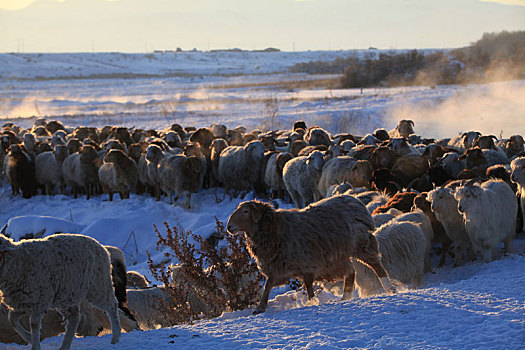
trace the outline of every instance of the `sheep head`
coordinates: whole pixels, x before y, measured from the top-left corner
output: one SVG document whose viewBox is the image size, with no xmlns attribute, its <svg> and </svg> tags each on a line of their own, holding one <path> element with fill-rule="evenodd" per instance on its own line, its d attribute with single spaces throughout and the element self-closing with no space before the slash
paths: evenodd
<svg viewBox="0 0 525 350">
<path fill-rule="evenodd" d="M 238 207 L 230 216 L 227 223 L 227 229 L 230 234 L 236 234 L 240 232 L 254 232 L 257 228 L 257 224 L 261 218 L 263 214 L 263 207 L 261 202 L 255 201 L 248 201 L 240 204 Z"/>
<path fill-rule="evenodd" d="M 446 210 L 449 205 L 455 205 L 454 194 L 453 189 L 446 187 L 442 187 L 428 192 L 427 196 L 427 200 L 431 203 L 430 207 L 433 212 L 441 212 Z"/>
<path fill-rule="evenodd" d="M 239 232 L 244 232 L 247 238 L 253 240 L 270 242 L 268 241 L 276 242 L 278 239 L 280 223 L 280 217 L 273 207 L 269 204 L 255 200 L 243 202 L 238 207 L 231 215 L 226 226 L 229 233 L 233 235 Z"/>
<path fill-rule="evenodd" d="M 408 137 L 409 135 L 414 133 L 413 127 L 415 123 L 411 120 L 399 120 L 398 125 L 397 124 L 396 129 L 402 137 Z"/>
<path fill-rule="evenodd" d="M 81 148 L 80 153 L 80 161 L 83 163 L 92 163 L 99 158 L 97 152 L 93 146 L 89 145 L 86 145 Z"/>
<path fill-rule="evenodd" d="M 519 184 L 523 187 L 525 184 L 525 157 L 518 157 L 511 162 L 511 167 L 512 171 L 511 176 L 511 181 L 515 183 Z"/>
<path fill-rule="evenodd" d="M 322 152 L 316 150 L 311 153 L 310 154 L 307 158 L 306 162 L 307 166 L 311 167 L 317 171 L 321 171 L 324 165 L 324 156 Z"/>
<path fill-rule="evenodd" d="M 458 211 L 461 213 L 465 213 L 468 209 L 474 207 L 475 203 L 480 197 L 483 192 L 483 190 L 480 185 L 475 183 L 475 180 L 470 180 L 464 185 L 456 189 L 454 196 L 458 203 Z"/>
<path fill-rule="evenodd" d="M 146 160 L 150 162 L 157 163 L 164 157 L 163 152 L 160 146 L 153 144 L 152 144 L 147 147 L 146 152 Z"/>
</svg>

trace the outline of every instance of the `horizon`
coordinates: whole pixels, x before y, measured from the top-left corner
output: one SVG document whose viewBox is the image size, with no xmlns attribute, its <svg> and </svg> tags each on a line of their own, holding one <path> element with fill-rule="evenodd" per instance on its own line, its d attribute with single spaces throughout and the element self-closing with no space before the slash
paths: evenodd
<svg viewBox="0 0 525 350">
<path fill-rule="evenodd" d="M 200 51 L 240 49 L 245 50 L 262 50 L 269 47 L 277 48 L 284 52 L 362 50 L 372 47 L 382 50 L 433 49 L 446 49 L 464 47 L 479 39 L 484 33 L 491 32 L 525 30 L 525 0 L 464 0 L 422 1 L 410 0 L 402 1 L 375 0 L 363 2 L 356 0 L 268 0 L 264 4 L 251 0 L 226 0 L 218 4 L 209 0 L 179 0 L 171 2 L 153 0 L 146 4 L 140 0 L 28 0 L 24 1 L 0 0 L 0 53 L 102 53 L 106 52 L 141 53 L 181 49 L 188 52 L 195 48 Z M 23 8 L 6 9 L 15 5 Z"/>
</svg>

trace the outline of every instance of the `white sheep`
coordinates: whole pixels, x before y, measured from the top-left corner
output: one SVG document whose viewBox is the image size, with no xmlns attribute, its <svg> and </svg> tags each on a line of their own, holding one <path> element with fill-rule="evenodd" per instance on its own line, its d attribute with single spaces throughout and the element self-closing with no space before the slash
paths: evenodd
<svg viewBox="0 0 525 350">
<path fill-rule="evenodd" d="M 456 190 L 455 197 L 458 202 L 458 209 L 462 214 L 465 221 L 466 230 L 474 249 L 478 254 L 482 255 L 485 262 L 490 262 L 493 258 L 493 254 L 499 242 L 504 241 L 505 253 L 510 253 L 512 249 L 512 243 L 515 233 L 517 210 L 518 208 L 514 193 L 506 182 L 498 180 L 490 180 L 479 185 L 470 181 Z"/>
<path fill-rule="evenodd" d="M 363 187 L 368 185 L 372 172 L 372 167 L 368 161 L 360 160 L 347 156 L 342 156 L 333 158 L 327 161 L 323 168 L 319 182 L 319 192 L 324 196 L 332 185 L 344 182 L 348 182 L 354 187 Z"/>
<path fill-rule="evenodd" d="M 414 128 L 413 130 L 414 122 L 411 120 L 400 120 L 397 125 L 396 128 L 388 132 L 391 139 L 392 138 L 408 138 L 409 136 L 410 135 L 414 133 Z"/>
<path fill-rule="evenodd" d="M 63 162 L 68 155 L 68 148 L 64 145 L 56 145 L 53 151 L 44 152 L 37 155 L 35 159 L 35 164 L 36 180 L 39 185 L 45 186 L 45 194 L 48 195 L 52 194 L 53 188 L 56 187 L 59 191 L 64 192 L 62 169 Z"/>
<path fill-rule="evenodd" d="M 435 213 L 436 217 L 443 226 L 448 237 L 455 245 L 454 258 L 454 266 L 459 266 L 463 258 L 463 254 L 467 253 L 469 261 L 473 259 L 471 243 L 465 227 L 465 223 L 461 214 L 458 210 L 458 203 L 454 196 L 454 190 L 449 187 L 443 187 L 430 191 L 427 195 L 427 199 L 431 204 L 431 210 Z"/>
<path fill-rule="evenodd" d="M 261 168 L 264 158 L 264 147 L 260 141 L 253 141 L 243 146 L 227 146 L 220 154 L 218 166 L 218 177 L 220 182 L 222 182 L 227 191 L 242 192 L 246 192 L 252 190 L 257 183 L 262 180 Z"/>
<path fill-rule="evenodd" d="M 42 318 L 49 309 L 55 309 L 63 315 L 67 322 L 66 331 L 61 348 L 69 349 L 79 322 L 79 305 L 84 299 L 108 313 L 111 323 L 112 335 L 111 344 L 118 343 L 120 335 L 120 323 L 118 315 L 118 302 L 115 296 L 112 283 L 110 258 L 106 249 L 90 237 L 73 234 L 57 234 L 45 238 L 18 242 L 0 236 L 0 251 L 2 258 L 0 262 L 0 288 L 4 303 L 10 307 L 9 319 L 21 337 L 35 349 L 40 349 L 40 331 Z M 31 333 L 20 324 L 21 317 L 27 313 L 31 313 Z"/>
<path fill-rule="evenodd" d="M 521 231 L 525 231 L 525 157 L 518 157 L 513 160 L 511 164 L 511 171 L 512 169 L 511 177 L 511 181 L 517 184 L 518 188 L 519 201 L 520 200 L 524 226 L 521 228 Z"/>
<path fill-rule="evenodd" d="M 177 198 L 182 195 L 186 195 L 185 207 L 189 209 L 190 207 L 191 193 L 197 192 L 197 191 L 202 185 L 202 179 L 201 175 L 203 171 L 203 165 L 200 159 L 195 156 L 187 157 L 183 155 L 173 155 L 163 158 L 158 165 L 158 174 L 160 182 L 160 188 L 169 196 L 170 204 L 174 204 L 173 195 Z"/>
<path fill-rule="evenodd" d="M 319 151 L 313 151 L 310 155 L 297 157 L 287 162 L 284 167 L 283 172 L 283 179 L 287 190 L 294 202 L 297 208 L 303 208 L 309 204 L 317 201 L 321 199 L 321 194 L 318 187 L 319 181 L 324 163 L 324 155 Z"/>
<path fill-rule="evenodd" d="M 77 198 L 79 187 L 84 189 L 87 195 L 87 199 L 90 199 L 96 185 L 98 185 L 98 163 L 99 159 L 95 147 L 88 145 L 82 147 L 79 153 L 70 154 L 70 155 L 66 157 L 62 165 L 62 172 L 66 185 L 70 186 L 74 194 L 75 198 Z"/>
<path fill-rule="evenodd" d="M 374 233 L 378 243 L 382 264 L 391 279 L 396 280 L 404 284 L 413 288 L 418 288 L 421 284 L 424 273 L 424 262 L 426 254 L 426 248 L 427 240 L 418 225 L 410 222 L 397 222 L 393 220 L 379 227 Z M 355 270 L 355 282 L 360 296 L 365 297 L 384 292 L 382 285 L 373 270 L 369 267 L 356 259 L 351 259 Z"/>
</svg>

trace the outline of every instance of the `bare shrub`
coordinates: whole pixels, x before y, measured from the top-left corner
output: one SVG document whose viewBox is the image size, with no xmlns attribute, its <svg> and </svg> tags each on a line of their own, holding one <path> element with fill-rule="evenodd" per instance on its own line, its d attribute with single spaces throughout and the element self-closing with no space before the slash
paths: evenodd
<svg viewBox="0 0 525 350">
<path fill-rule="evenodd" d="M 223 225 L 216 217 L 216 235 L 224 237 L 227 246 L 216 248 L 211 241 L 182 228 L 170 227 L 165 221 L 166 235 L 162 235 L 155 226 L 155 230 L 157 237 L 157 251 L 168 248 L 164 254 L 166 259 L 162 263 L 155 265 L 148 251 L 148 264 L 153 276 L 164 284 L 172 297 L 176 306 L 174 310 L 168 310 L 176 313 L 174 318 L 180 323 L 187 323 L 201 317 L 211 318 L 219 316 L 222 312 L 238 310 L 252 307 L 258 303 L 260 295 L 262 276 L 247 251 L 243 235 L 228 235 Z M 200 315 L 201 311 L 195 310 L 188 301 L 191 293 L 196 293 L 198 298 L 207 306 L 205 315 Z M 180 265 L 176 267 L 170 261 L 178 260 Z M 177 267 L 176 279 L 174 281 L 174 271 Z"/>
</svg>

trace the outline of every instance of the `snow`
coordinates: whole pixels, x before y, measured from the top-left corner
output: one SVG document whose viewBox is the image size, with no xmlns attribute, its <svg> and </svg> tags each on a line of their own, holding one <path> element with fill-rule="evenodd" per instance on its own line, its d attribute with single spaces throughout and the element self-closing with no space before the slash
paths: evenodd
<svg viewBox="0 0 525 350">
<path fill-rule="evenodd" d="M 206 126 L 214 122 L 258 128 L 269 122 L 263 108 L 265 98 L 277 97 L 279 110 L 274 122 L 276 127 L 289 128 L 296 119 L 304 119 L 308 125 L 321 125 L 333 133 L 344 131 L 364 134 L 378 127 L 392 128 L 402 118 L 414 119 L 416 131 L 424 136 L 445 137 L 473 129 L 498 135 L 525 134 L 525 81 L 460 86 L 412 87 L 344 90 L 289 88 L 288 84 L 298 80 L 323 79 L 327 77 L 290 74 L 285 72 L 292 62 L 329 57 L 340 53 L 311 53 L 256 53 L 238 56 L 234 53 L 177 53 L 155 54 L 158 59 L 147 60 L 144 55 L 106 54 L 30 54 L 18 55 L 0 54 L 0 74 L 4 79 L 7 73 L 32 80 L 0 79 L 0 119 L 30 127 L 36 114 L 61 121 L 68 125 L 82 124 L 100 126 L 111 123 L 147 128 L 164 128 L 175 121 L 185 125 Z M 313 302 L 307 302 L 305 294 L 285 287 L 273 288 L 267 312 L 255 316 L 248 310 L 226 313 L 218 318 L 170 328 L 125 334 L 113 349 L 162 348 L 212 348 L 217 349 L 248 348 L 364 348 L 525 349 L 525 233 L 520 233 L 514 241 L 513 253 L 486 264 L 476 261 L 452 269 L 450 257 L 447 265 L 425 275 L 422 288 L 415 290 L 402 290 L 397 294 L 342 301 L 339 296 L 322 290 Z M 132 194 L 129 200 L 108 202 L 107 195 L 75 199 L 71 195 L 39 196 L 28 199 L 12 196 L 8 185 L 0 180 L 0 227 L 6 224 L 5 231 L 18 239 L 29 233 L 77 232 L 94 237 L 102 243 L 116 246 L 124 250 L 129 268 L 152 277 L 146 263 L 146 251 L 150 252 L 155 263 L 163 260 L 163 252 L 156 251 L 155 224 L 164 233 L 163 221 L 207 237 L 215 231 L 215 217 L 224 222 L 242 200 L 225 198 L 222 190 L 201 190 L 192 197 L 192 209 L 169 205 L 166 198 L 158 202 L 149 196 Z M 167 76 L 129 79 L 31 79 L 39 75 L 52 77 L 71 64 L 72 75 L 146 73 Z M 76 338 L 72 347 L 80 349 L 110 348 L 110 336 Z M 43 340 L 43 349 L 59 348 L 62 336 Z M 169 70 L 172 59 L 183 61 L 184 74 Z M 221 71 L 235 73 L 240 61 L 246 60 L 239 76 L 224 76 Z M 0 350 L 25 348 L 15 345 L 0 345 Z M 290 204 L 278 201 L 280 208 L 291 208 Z M 254 199 L 254 194 L 248 194 L 244 200 Z M 259 63 L 252 57 L 263 57 Z"/>
</svg>

